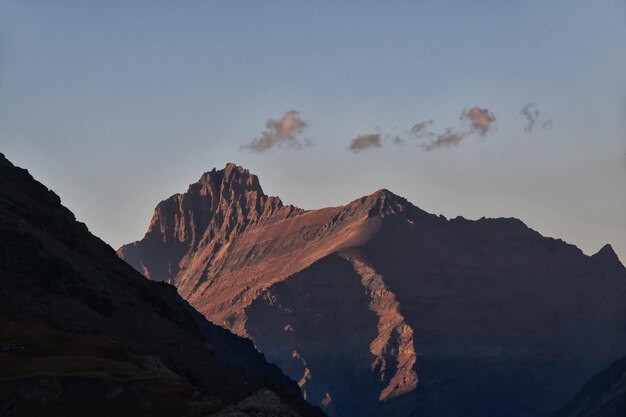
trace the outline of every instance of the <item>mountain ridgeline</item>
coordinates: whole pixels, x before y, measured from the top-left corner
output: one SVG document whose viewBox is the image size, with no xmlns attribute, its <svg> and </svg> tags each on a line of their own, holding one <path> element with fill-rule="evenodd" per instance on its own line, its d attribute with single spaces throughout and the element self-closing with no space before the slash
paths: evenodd
<svg viewBox="0 0 626 417">
<path fill-rule="evenodd" d="M 207 172 L 183 194 L 177 194 L 158 204 L 144 239 L 119 248 L 118 255 L 151 280 L 171 282 L 185 299 L 209 320 L 251 340 L 274 363 L 299 384 L 307 400 L 334 416 L 537 416 L 561 408 L 592 375 L 626 353 L 626 271 L 609 245 L 590 257 L 573 245 L 543 236 L 515 218 L 469 220 L 432 215 L 385 189 L 342 206 L 309 211 L 283 204 L 279 198 L 264 195 L 257 177 L 231 163 L 223 169 Z"/>
<path fill-rule="evenodd" d="M 0 415 L 10 417 L 33 416 L 206 416 L 210 415 L 229 416 L 318 416 L 323 414 L 303 401 L 298 386 L 273 365 L 269 364 L 250 342 L 210 323 L 179 296 L 173 286 L 147 280 L 115 255 L 115 251 L 90 233 L 85 225 L 76 221 L 72 213 L 61 204 L 58 196 L 33 179 L 27 171 L 14 166 L 0 153 Z"/>
</svg>

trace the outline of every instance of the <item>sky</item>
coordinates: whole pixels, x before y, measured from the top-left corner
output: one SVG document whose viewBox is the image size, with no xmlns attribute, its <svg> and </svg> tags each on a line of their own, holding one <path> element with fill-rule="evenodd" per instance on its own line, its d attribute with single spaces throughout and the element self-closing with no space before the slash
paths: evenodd
<svg viewBox="0 0 626 417">
<path fill-rule="evenodd" d="M 544 235 L 564 239 L 592 255 L 608 242 L 626 263 L 626 0 L 485 1 L 70 1 L 0 0 L 0 152 L 52 189 L 89 229 L 115 248 L 143 237 L 156 203 L 196 182 L 203 172 L 233 161 L 258 175 L 265 192 L 304 209 L 341 205 L 385 187 L 425 210 L 450 217 L 516 217 Z"/>
</svg>

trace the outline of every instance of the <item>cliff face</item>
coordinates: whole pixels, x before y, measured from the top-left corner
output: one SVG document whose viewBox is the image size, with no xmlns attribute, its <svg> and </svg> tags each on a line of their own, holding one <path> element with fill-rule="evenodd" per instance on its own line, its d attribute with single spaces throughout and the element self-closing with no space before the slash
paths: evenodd
<svg viewBox="0 0 626 417">
<path fill-rule="evenodd" d="M 58 197 L 31 177 L 26 170 L 15 167 L 0 154 L 0 414 L 4 416 L 145 415 L 173 416 L 210 414 L 246 401 L 264 409 L 263 398 L 270 396 L 275 403 L 268 404 L 267 415 L 277 416 L 284 415 L 274 410 L 287 408 L 295 415 L 319 415 L 301 400 L 298 387 L 274 366 L 269 364 L 250 342 L 209 323 L 180 297 L 173 286 L 147 280 L 119 259 L 111 248 L 89 233 L 84 224 L 77 222 L 71 212 L 61 205 Z"/>
<path fill-rule="evenodd" d="M 117 253 L 145 275 L 174 283 L 183 297 L 210 320 L 254 341 L 256 346 L 298 383 L 309 401 L 338 416 L 397 415 L 477 415 L 523 416 L 554 409 L 565 402 L 592 374 L 626 351 L 626 272 L 609 245 L 590 258 L 563 241 L 543 237 L 516 219 L 449 220 L 427 213 L 385 189 L 342 206 L 310 211 L 283 206 L 277 198 L 264 196 L 256 178 L 243 169 L 229 164 L 225 170 L 207 173 L 185 193 L 160 203 L 145 239 L 122 247 Z M 170 201 L 194 201 L 193 210 L 178 203 L 172 209 Z M 208 188 L 227 191 L 201 194 L 208 184 L 220 184 Z M 162 269 L 162 259 L 169 259 L 168 268 Z"/>
</svg>

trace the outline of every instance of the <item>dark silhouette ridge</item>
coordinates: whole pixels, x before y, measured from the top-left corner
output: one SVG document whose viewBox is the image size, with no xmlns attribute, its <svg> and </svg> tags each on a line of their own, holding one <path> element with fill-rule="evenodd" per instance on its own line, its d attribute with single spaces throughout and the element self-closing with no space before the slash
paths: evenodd
<svg viewBox="0 0 626 417">
<path fill-rule="evenodd" d="M 240 402 L 249 408 L 254 406 L 272 416 L 293 415 L 321 415 L 302 400 L 297 385 L 264 359 L 250 342 L 208 322 L 182 299 L 171 285 L 147 280 L 118 258 L 113 249 L 91 234 L 85 225 L 76 221 L 72 213 L 60 203 L 58 196 L 30 176 L 26 170 L 15 167 L 0 153 L 0 414 L 4 416 L 155 415 L 161 416 L 204 415 L 227 409 L 236 411 Z"/>
</svg>

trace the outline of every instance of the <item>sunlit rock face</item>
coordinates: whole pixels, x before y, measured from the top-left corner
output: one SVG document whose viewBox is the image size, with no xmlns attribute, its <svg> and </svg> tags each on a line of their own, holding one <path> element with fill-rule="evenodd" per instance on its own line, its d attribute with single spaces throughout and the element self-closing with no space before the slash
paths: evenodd
<svg viewBox="0 0 626 417">
<path fill-rule="evenodd" d="M 528 416 L 558 408 L 593 374 L 626 351 L 626 272 L 609 245 L 591 257 L 563 241 L 544 237 L 515 218 L 469 220 L 431 215 L 385 189 L 342 206 L 308 211 L 285 205 L 277 198 L 264 195 L 257 178 L 246 170 L 229 163 L 224 170 L 208 172 L 185 193 L 173 196 L 158 205 L 148 231 L 143 240 L 121 247 L 118 254 L 148 278 L 175 283 L 181 295 L 210 320 L 248 338 L 299 385 L 309 401 L 336 416 L 486 416 Z"/>
</svg>

